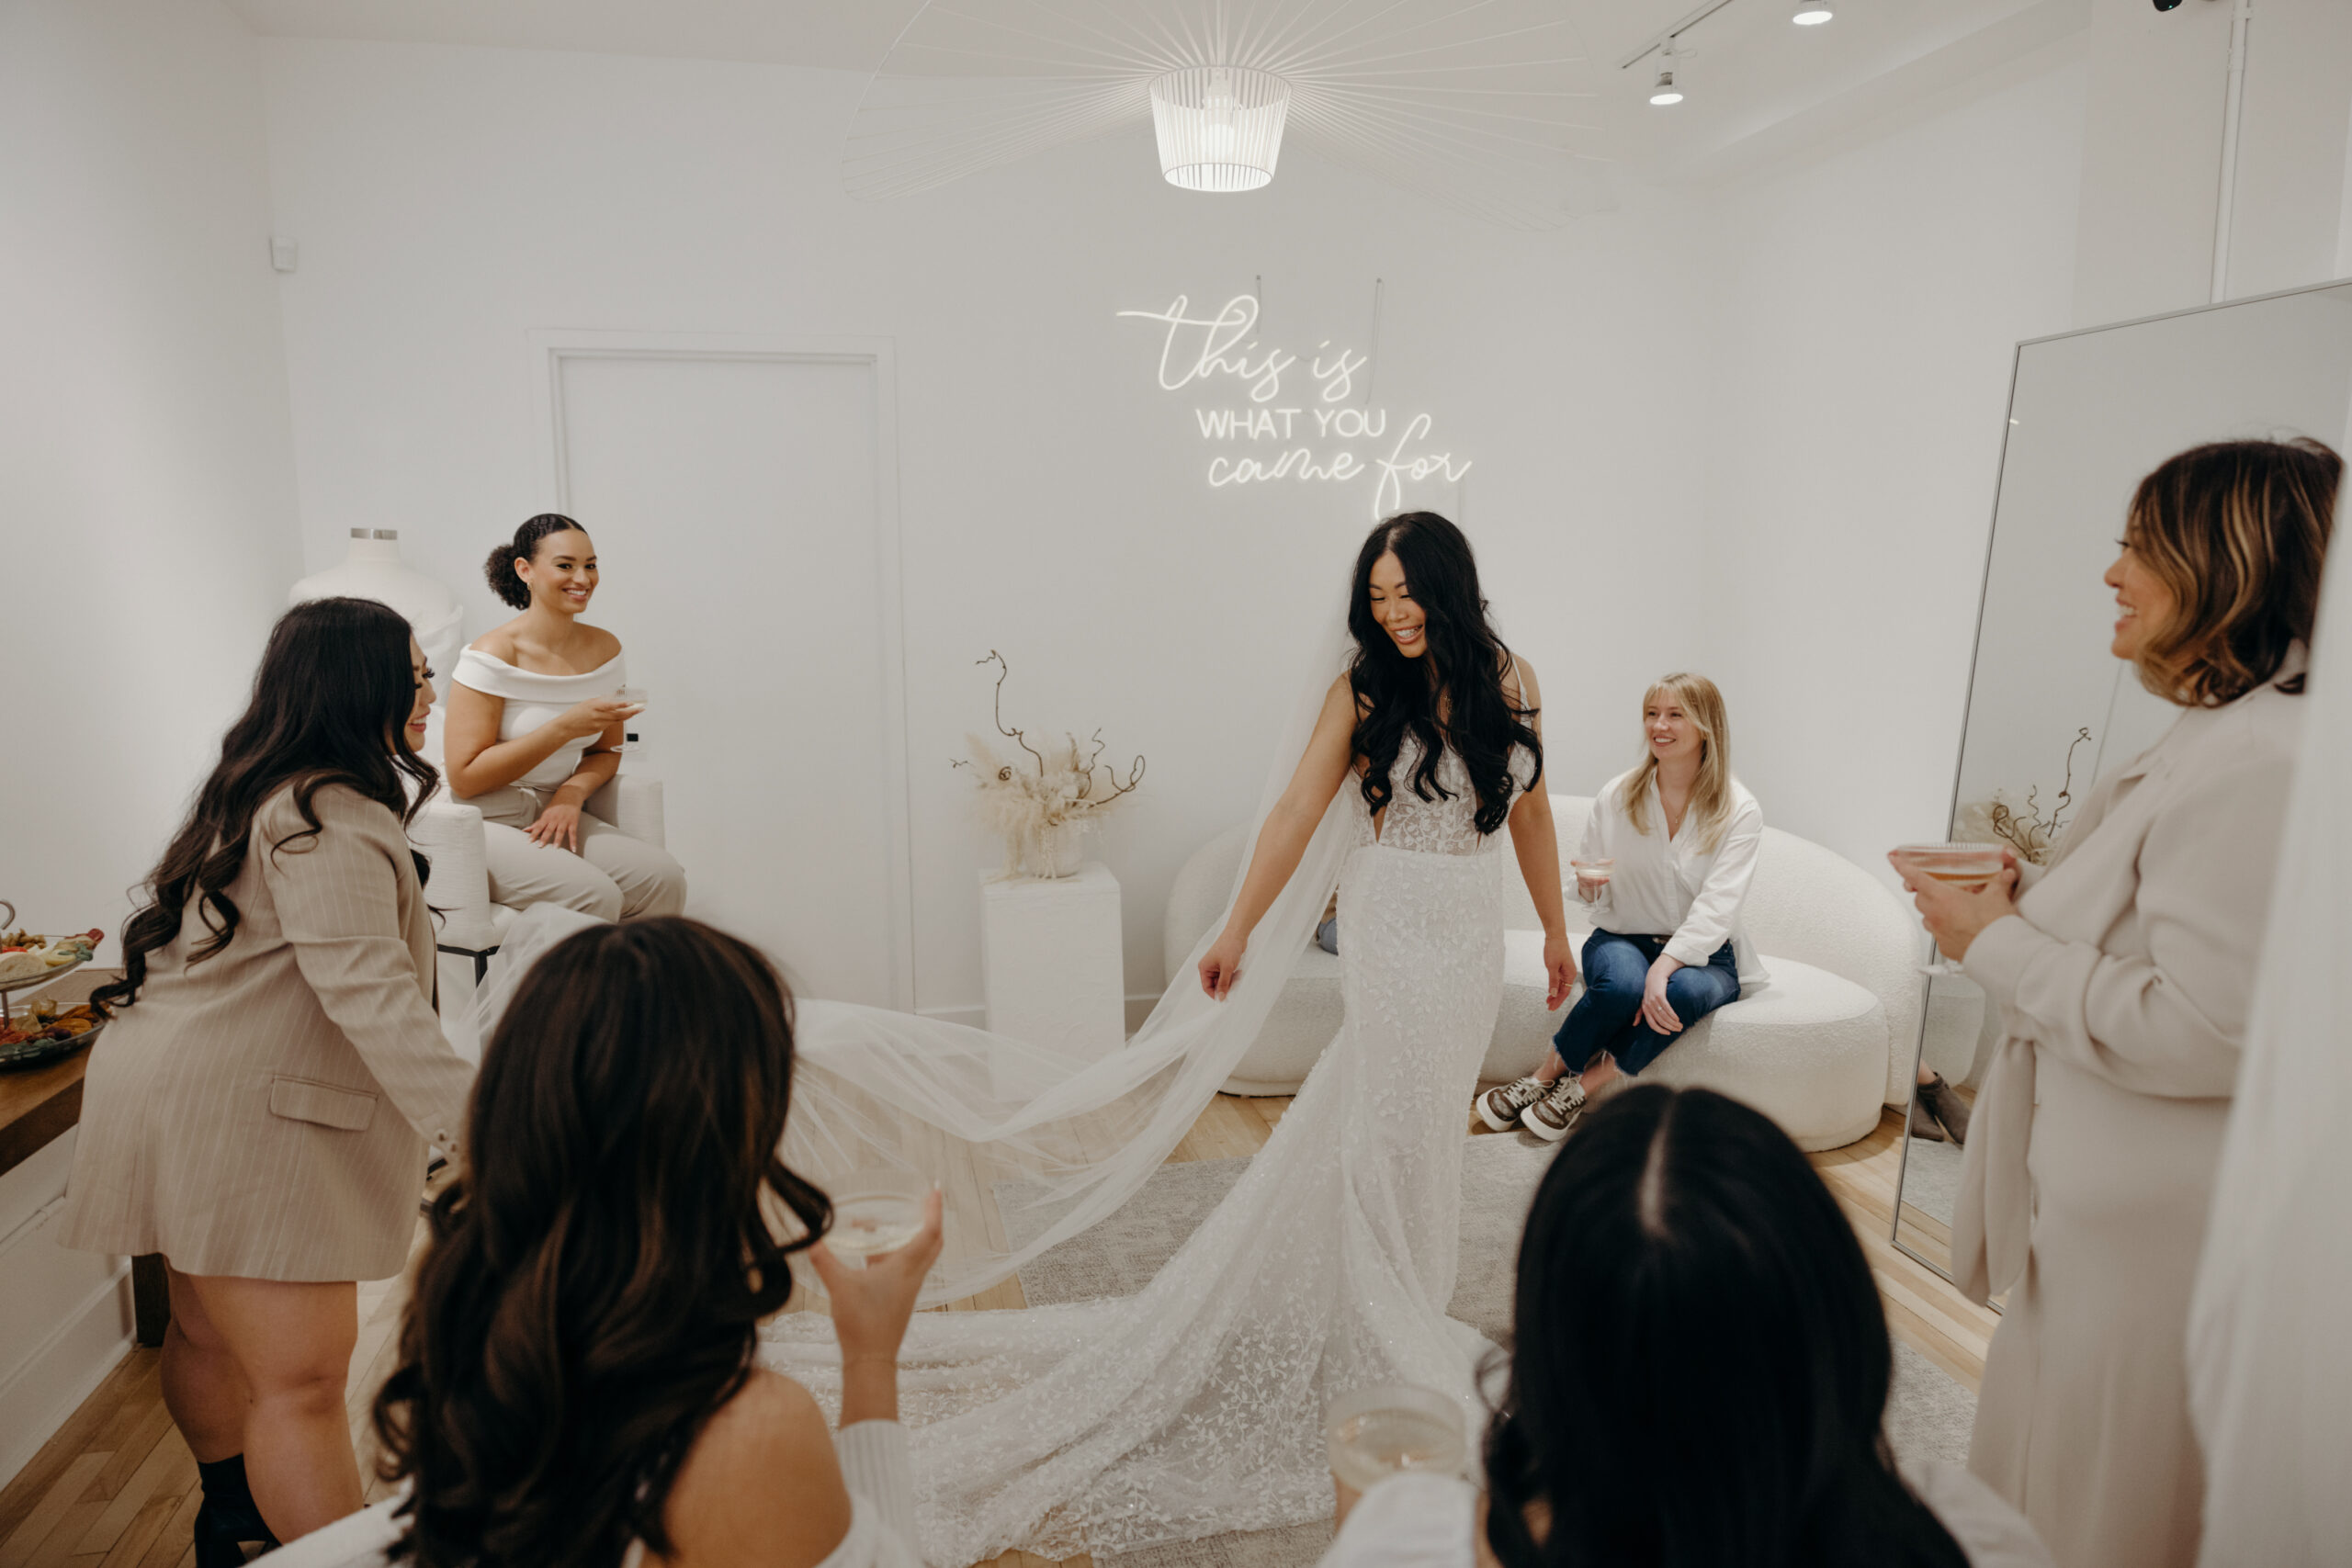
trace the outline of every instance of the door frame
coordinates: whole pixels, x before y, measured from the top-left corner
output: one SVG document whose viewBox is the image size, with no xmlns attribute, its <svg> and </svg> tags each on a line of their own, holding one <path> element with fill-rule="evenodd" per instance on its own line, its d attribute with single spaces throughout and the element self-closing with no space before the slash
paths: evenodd
<svg viewBox="0 0 2352 1568">
<path fill-rule="evenodd" d="M 906 681 L 894 340 L 887 337 L 809 336 L 778 334 L 538 329 L 528 332 L 537 425 L 545 438 L 545 482 L 559 512 L 571 510 L 571 481 L 562 374 L 567 361 L 592 359 L 854 365 L 871 368 L 875 389 L 875 523 L 878 637 L 882 675 L 885 808 L 888 860 L 885 891 L 889 931 L 888 988 L 892 1007 L 912 1012 L 916 997 Z"/>
</svg>

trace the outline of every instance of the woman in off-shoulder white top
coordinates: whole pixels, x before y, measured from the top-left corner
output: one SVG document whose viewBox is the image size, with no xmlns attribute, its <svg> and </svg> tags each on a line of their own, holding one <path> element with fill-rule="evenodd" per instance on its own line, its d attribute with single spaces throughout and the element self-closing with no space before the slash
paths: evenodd
<svg viewBox="0 0 2352 1568">
<path fill-rule="evenodd" d="M 393 1368 L 375 1404 L 375 1425 L 388 1475 L 404 1494 L 335 1531 L 284 1548 L 293 1567 L 382 1560 L 397 1542 L 413 1568 L 532 1568 L 557 1562 L 594 1568 L 918 1568 L 912 1484 L 898 1408 L 896 1356 L 922 1283 L 942 1246 L 936 1191 L 910 1243 L 845 1269 L 816 1236 L 831 1223 L 828 1199 L 778 1160 L 795 1072 L 790 995 L 771 963 L 749 943 L 675 916 L 613 925 L 550 910 L 530 918 L 578 926 L 529 966 L 489 1035 L 469 1119 L 472 1162 L 435 1201 Z M 790 1303 L 793 1254 L 804 1252 L 824 1283 L 843 1359 L 838 1432 L 800 1384 L 754 1364 L 757 1325 Z"/>
<path fill-rule="evenodd" d="M 1322 1568 L 1539 1568 L 1540 1562 L 1804 1563 L 1808 1568 L 2051 1568 L 2051 1558 L 2020 1516 L 1958 1464 L 1890 1464 L 1882 1428 L 1892 1380 L 1892 1347 L 1874 1280 L 1849 1222 L 1803 1153 L 1763 1114 L 1712 1091 L 1632 1087 L 1587 1117 L 1542 1179 L 1520 1247 L 1510 1379 L 1484 1445 L 1485 1498 L 1466 1481 L 1426 1472 L 1392 1475 L 1359 1496 L 1339 1483 L 1340 1528 Z"/>
<path fill-rule="evenodd" d="M 618 638 L 580 620 L 598 583 L 599 567 L 589 536 L 567 516 L 545 513 L 527 521 L 491 554 L 484 571 L 494 592 L 523 613 L 463 649 L 453 671 L 445 730 L 445 761 L 453 794 L 482 812 L 490 897 L 512 908 L 550 902 L 612 920 L 680 912 L 686 892 L 684 870 L 663 849 L 631 837 L 586 810 L 589 800 L 618 773 L 627 720 L 639 709 L 626 698 L 627 667 Z"/>
</svg>

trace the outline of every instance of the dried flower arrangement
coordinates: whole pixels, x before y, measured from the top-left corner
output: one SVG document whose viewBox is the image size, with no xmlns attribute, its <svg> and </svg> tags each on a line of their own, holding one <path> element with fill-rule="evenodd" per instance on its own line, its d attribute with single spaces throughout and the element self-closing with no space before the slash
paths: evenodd
<svg viewBox="0 0 2352 1568">
<path fill-rule="evenodd" d="M 1955 839 L 1974 842 L 2005 842 L 2012 847 L 2021 860 L 2043 865 L 2064 832 L 2065 813 L 2071 805 L 2072 771 L 2075 749 L 2091 739 L 2091 730 L 2081 727 L 2067 750 L 2064 782 L 2046 817 L 2039 804 L 2037 784 L 2029 788 L 2022 808 L 2011 804 L 2003 791 L 1996 789 L 1987 800 L 1967 803 L 1958 811 L 1954 832 Z"/>
<path fill-rule="evenodd" d="M 1000 736 L 1012 740 L 1035 760 L 1035 769 L 1001 759 L 991 745 L 975 734 L 967 737 L 972 757 L 951 760 L 951 766 L 973 769 L 978 787 L 978 815 L 984 825 L 1004 838 L 1007 857 L 1000 877 L 1025 874 L 1056 877 L 1069 875 L 1077 869 L 1076 838 L 1091 819 L 1137 787 L 1145 773 L 1146 758 L 1136 754 L 1124 781 L 1114 768 L 1098 761 L 1106 746 L 1098 729 L 1086 744 L 1066 732 L 1067 749 L 1057 748 L 1052 760 L 1029 743 L 1023 729 L 1004 725 L 1001 713 L 1001 688 L 1009 674 L 1009 663 L 994 649 L 978 663 L 998 665 L 993 720 Z M 1097 772 L 1107 776 L 1107 793 L 1098 793 Z"/>
</svg>

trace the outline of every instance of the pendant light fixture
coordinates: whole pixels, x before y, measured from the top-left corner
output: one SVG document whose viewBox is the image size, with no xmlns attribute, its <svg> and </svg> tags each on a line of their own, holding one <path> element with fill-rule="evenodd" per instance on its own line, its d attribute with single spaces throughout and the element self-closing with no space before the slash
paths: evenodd
<svg viewBox="0 0 2352 1568">
<path fill-rule="evenodd" d="M 1168 183 L 1187 190 L 1225 193 L 1255 190 L 1273 178 L 1291 96 L 1290 85 L 1279 75 L 1257 69 L 1217 65 L 1172 71 L 1151 80 L 1148 91 L 1160 165 Z"/>
<path fill-rule="evenodd" d="M 1232 192 L 1269 186 L 1283 152 L 1336 164 L 1507 228 L 1544 231 L 1607 207 L 1605 118 L 1597 106 L 1605 69 L 1580 48 L 1563 0 L 900 0 L 914 14 L 867 85 L 842 141 L 843 188 L 861 199 L 897 199 L 1071 144 L 1115 140 L 1149 123 L 1162 177 L 1187 191 Z"/>
</svg>

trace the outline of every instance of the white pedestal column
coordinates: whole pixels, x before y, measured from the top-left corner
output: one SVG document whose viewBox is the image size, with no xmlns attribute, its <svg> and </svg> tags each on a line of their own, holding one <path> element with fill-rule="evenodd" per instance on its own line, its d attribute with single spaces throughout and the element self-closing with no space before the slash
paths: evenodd
<svg viewBox="0 0 2352 1568">
<path fill-rule="evenodd" d="M 1097 1057 L 1123 1045 L 1125 1038 L 1125 994 L 1119 884 L 1102 863 L 1089 861 L 1070 878 L 991 881 L 982 874 L 982 958 L 987 1029 L 995 1032 L 1072 1055 Z"/>
</svg>

